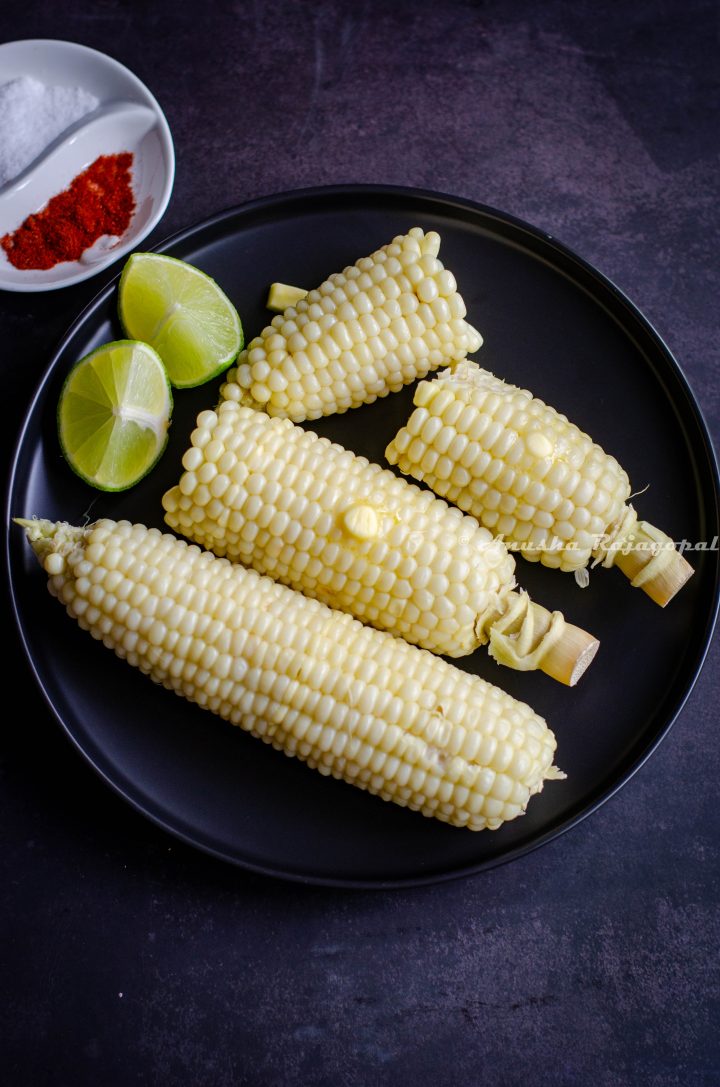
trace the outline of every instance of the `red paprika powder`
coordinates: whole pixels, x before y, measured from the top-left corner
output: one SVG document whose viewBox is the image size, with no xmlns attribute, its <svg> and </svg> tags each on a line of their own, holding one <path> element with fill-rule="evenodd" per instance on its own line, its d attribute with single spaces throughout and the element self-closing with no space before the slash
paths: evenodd
<svg viewBox="0 0 720 1087">
<path fill-rule="evenodd" d="M 2 237 L 0 244 L 15 267 L 21 269 L 48 269 L 61 262 L 78 260 L 84 251 L 104 235 L 121 236 L 128 227 L 135 209 L 135 202 L 131 184 L 132 153 L 125 152 L 100 157 L 74 179 L 68 188 L 52 198 L 42 210 L 29 216 L 15 231 Z"/>
</svg>

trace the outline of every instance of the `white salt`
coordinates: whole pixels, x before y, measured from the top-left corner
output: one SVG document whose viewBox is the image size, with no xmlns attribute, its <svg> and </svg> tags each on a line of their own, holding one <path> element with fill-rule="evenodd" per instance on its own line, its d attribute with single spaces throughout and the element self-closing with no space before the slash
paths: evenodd
<svg viewBox="0 0 720 1087">
<path fill-rule="evenodd" d="M 69 126 L 96 108 L 99 101 L 94 95 L 80 87 L 48 86 L 31 76 L 23 76 L 0 85 L 0 186 L 18 175 L 57 137 Z"/>
</svg>

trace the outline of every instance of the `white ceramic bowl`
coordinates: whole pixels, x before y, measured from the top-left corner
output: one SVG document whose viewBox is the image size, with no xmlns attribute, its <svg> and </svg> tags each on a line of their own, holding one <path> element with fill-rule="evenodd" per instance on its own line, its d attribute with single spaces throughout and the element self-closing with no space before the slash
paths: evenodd
<svg viewBox="0 0 720 1087">
<path fill-rule="evenodd" d="M 136 247 L 160 220 L 167 206 L 173 186 L 175 164 L 173 144 L 167 120 L 153 95 L 131 71 L 110 57 L 86 46 L 59 40 L 42 39 L 12 42 L 0 46 L 0 83 L 28 74 L 48 85 L 80 86 L 100 99 L 98 108 L 61 134 L 34 162 L 0 190 L 0 237 L 16 229 L 28 215 L 39 210 L 99 156 L 130 151 L 133 155 L 132 179 L 136 208 L 128 230 L 111 247 L 101 241 L 76 262 L 62 262 L 47 270 L 21 270 L 14 267 L 0 248 L 0 289 L 15 291 L 44 291 L 60 288 L 89 278 Z"/>
</svg>

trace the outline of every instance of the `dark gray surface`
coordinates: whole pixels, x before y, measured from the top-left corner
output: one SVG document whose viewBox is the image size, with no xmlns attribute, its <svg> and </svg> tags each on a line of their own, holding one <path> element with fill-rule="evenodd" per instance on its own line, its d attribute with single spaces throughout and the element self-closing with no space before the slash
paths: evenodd
<svg viewBox="0 0 720 1087">
<path fill-rule="evenodd" d="M 13 1084 L 264 1084 L 471 1083 L 681 1087 L 720 1083 L 718 920 L 718 653 L 715 647 L 683 713 L 661 748 L 618 796 L 569 834 L 524 859 L 474 879 L 409 892 L 348 893 L 286 885 L 246 875 L 179 846 L 116 800 L 72 751 L 41 702 L 17 647 L 6 673 L 24 708 L 5 715 L 1 825 L 6 839 L 3 914 L 6 958 L 3 1063 Z M 103 0 L 82 8 L 40 3 L 0 14 L 0 39 L 60 36 L 100 48 L 132 67 L 159 98 L 173 130 L 179 164 L 172 203 L 154 239 L 246 198 L 309 184 L 368 181 L 430 187 L 496 205 L 554 234 L 610 276 L 644 311 L 673 350 L 697 393 L 715 438 L 720 431 L 717 329 L 719 144 L 717 9 L 711 3 L 564 4 L 508 3 L 220 3 L 192 11 L 162 0 L 149 7 Z M 2 354 L 12 420 L 19 418 L 61 332 L 112 272 L 89 283 L 50 295 L 1 296 Z"/>
</svg>

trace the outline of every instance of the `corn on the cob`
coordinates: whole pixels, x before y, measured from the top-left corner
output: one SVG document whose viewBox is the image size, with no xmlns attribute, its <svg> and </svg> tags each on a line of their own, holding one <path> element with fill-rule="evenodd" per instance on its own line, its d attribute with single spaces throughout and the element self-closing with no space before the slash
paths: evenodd
<svg viewBox="0 0 720 1087">
<path fill-rule="evenodd" d="M 440 820 L 475 830 L 492 828 L 518 816 L 546 779 L 564 776 L 553 765 L 555 738 L 542 719 L 526 706 L 479 678 L 273 582 L 155 529 L 105 519 L 83 529 L 40 520 L 20 522 L 48 576 L 49 588 L 84 629 L 157 682 L 319 770 Z"/>
<path fill-rule="evenodd" d="M 694 571 L 674 549 L 672 540 L 653 526 L 639 520 L 629 501 L 630 481 L 621 466 L 564 416 L 520 388 L 507 384 L 467 359 L 453 372 L 445 371 L 435 381 L 419 383 L 414 397 L 415 410 L 386 450 L 386 458 L 402 472 L 426 483 L 434 492 L 468 512 L 529 559 L 566 571 L 575 571 L 581 584 L 587 581 L 586 567 L 592 558 L 606 566 L 615 565 L 663 607 Z"/>
<path fill-rule="evenodd" d="M 342 412 L 388 394 L 440 367 L 458 361 L 481 346 L 482 336 L 464 320 L 466 309 L 453 276 L 438 259 L 440 236 L 417 227 L 335 275 L 277 316 L 242 352 L 221 390 L 221 396 L 296 421 Z"/>
<path fill-rule="evenodd" d="M 450 656 L 466 655 L 489 640 L 491 653 L 498 661 L 520 669 L 539 668 L 566 683 L 575 683 L 593 657 L 598 641 L 514 591 L 514 560 L 504 545 L 470 518 L 390 472 L 291 423 L 226 400 L 214 411 L 202 412 L 183 460 L 184 472 L 178 484 L 163 496 L 167 525 L 219 555 L 244 564 L 420 646 Z"/>
</svg>

